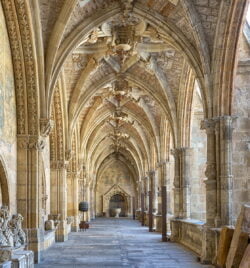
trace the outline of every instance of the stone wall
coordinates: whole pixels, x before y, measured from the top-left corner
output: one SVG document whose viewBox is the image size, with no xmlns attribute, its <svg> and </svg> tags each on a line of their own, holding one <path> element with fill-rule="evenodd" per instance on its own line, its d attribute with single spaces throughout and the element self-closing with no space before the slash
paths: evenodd
<svg viewBox="0 0 250 268">
<path fill-rule="evenodd" d="M 17 164 L 16 143 L 16 109 L 15 96 L 14 79 L 12 61 L 10 46 L 2 6 L 0 2 L 0 59 L 1 59 L 0 64 L 0 159 L 1 163 L 4 168 L 5 172 L 0 172 L 1 180 L 7 178 L 9 192 L 10 204 L 5 204 L 10 206 L 10 209 L 13 214 L 16 210 L 16 168 Z M 8 191 L 1 181 L 1 190 L 6 193 Z"/>
<path fill-rule="evenodd" d="M 249 202 L 250 196 L 250 140 L 249 136 L 250 130 L 250 117 L 249 119 L 250 111 L 250 65 L 247 59 L 249 58 L 250 54 L 249 44 L 248 44 L 243 34 L 240 40 L 239 53 L 239 63 L 236 76 L 234 93 L 233 100 L 233 107 L 232 114 L 237 116 L 236 125 L 234 126 L 233 139 L 233 203 L 232 201 L 233 209 L 233 222 L 235 223 L 243 203 Z"/>
<path fill-rule="evenodd" d="M 97 216 L 101 216 L 103 211 L 102 199 L 103 195 L 107 193 L 114 185 L 117 185 L 131 197 L 135 196 L 135 183 L 133 177 L 131 173 L 128 169 L 122 162 L 114 160 L 114 161 L 109 164 L 103 171 L 100 175 L 97 180 L 98 180 L 96 190 L 96 214 Z"/>
<path fill-rule="evenodd" d="M 174 231 L 174 241 L 178 242 L 184 245 L 192 250 L 200 256 L 201 255 L 202 245 L 202 236 L 203 222 L 192 220 L 182 220 L 175 219 L 171 220 L 171 229 L 173 233 Z"/>
</svg>

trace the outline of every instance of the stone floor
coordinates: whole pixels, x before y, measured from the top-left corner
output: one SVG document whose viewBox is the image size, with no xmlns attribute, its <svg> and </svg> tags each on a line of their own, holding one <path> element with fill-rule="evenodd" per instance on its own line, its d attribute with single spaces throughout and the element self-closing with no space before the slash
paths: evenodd
<svg viewBox="0 0 250 268">
<path fill-rule="evenodd" d="M 161 235 L 157 233 L 149 233 L 148 228 L 140 226 L 139 222 L 127 219 L 109 219 L 99 218 L 91 222 L 90 229 L 86 232 L 71 233 L 68 241 L 61 243 L 57 243 L 50 248 L 45 254 L 45 260 L 35 268 L 84 267 L 119 267 L 142 268 L 164 267 L 165 268 L 195 268 L 202 267 L 207 268 L 212 266 L 205 266 L 197 263 L 195 255 L 183 247 L 177 244 L 169 242 L 165 243 L 161 242 Z"/>
</svg>

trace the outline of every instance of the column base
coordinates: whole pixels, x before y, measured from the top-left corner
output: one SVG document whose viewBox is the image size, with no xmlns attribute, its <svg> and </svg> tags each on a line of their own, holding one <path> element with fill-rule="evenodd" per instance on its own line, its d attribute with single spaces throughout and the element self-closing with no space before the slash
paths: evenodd
<svg viewBox="0 0 250 268">
<path fill-rule="evenodd" d="M 162 230 L 162 215 L 155 215 L 156 227 L 156 232 L 160 232 L 161 234 Z"/>
<path fill-rule="evenodd" d="M 174 242 L 179 242 L 180 238 L 180 221 L 177 219 L 172 219 L 170 222 L 171 229 L 171 233 L 170 240 Z"/>
<path fill-rule="evenodd" d="M 149 215 L 147 211 L 145 211 L 144 214 L 144 220 L 145 226 L 149 226 Z"/>
<path fill-rule="evenodd" d="M 78 216 L 74 216 L 74 218 L 73 222 L 71 226 L 71 232 L 78 232 L 79 230 L 79 217 Z"/>
<path fill-rule="evenodd" d="M 59 221 L 61 222 L 59 223 L 56 231 L 56 242 L 64 242 L 68 240 L 68 225 L 66 221 L 64 219 L 63 221 Z"/>
<path fill-rule="evenodd" d="M 27 236 L 27 242 L 28 240 L 27 248 L 28 250 L 32 250 L 34 253 L 34 261 L 35 263 L 39 263 L 42 259 L 43 254 L 44 242 L 44 231 L 40 229 L 36 228 L 32 229 L 24 229 L 25 232 Z"/>
<path fill-rule="evenodd" d="M 215 248 L 216 250 L 216 233 L 213 229 L 212 227 L 204 226 L 202 232 L 202 244 L 201 263 L 204 264 L 210 264 L 214 263 L 216 255 Z"/>
</svg>

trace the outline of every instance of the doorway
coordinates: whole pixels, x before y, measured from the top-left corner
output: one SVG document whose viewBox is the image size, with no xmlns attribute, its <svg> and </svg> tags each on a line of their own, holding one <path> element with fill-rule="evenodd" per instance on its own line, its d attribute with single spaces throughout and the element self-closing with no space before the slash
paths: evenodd
<svg viewBox="0 0 250 268">
<path fill-rule="evenodd" d="M 115 216 L 115 212 L 114 209 L 117 208 L 121 208 L 120 218 L 121 217 L 126 217 L 127 215 L 127 206 L 126 201 L 124 196 L 120 194 L 116 194 L 112 196 L 109 203 L 110 216 L 113 217 Z"/>
</svg>

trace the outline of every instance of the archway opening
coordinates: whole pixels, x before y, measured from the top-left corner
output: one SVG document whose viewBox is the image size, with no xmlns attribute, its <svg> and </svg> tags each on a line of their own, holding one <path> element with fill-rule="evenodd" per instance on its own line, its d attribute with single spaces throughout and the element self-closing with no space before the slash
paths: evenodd
<svg viewBox="0 0 250 268">
<path fill-rule="evenodd" d="M 126 200 L 124 196 L 120 194 L 116 194 L 112 196 L 109 203 L 110 216 L 113 217 L 115 217 L 116 214 L 115 209 L 120 208 L 121 210 L 120 214 L 118 215 L 121 217 L 126 217 L 127 215 L 127 207 Z"/>
</svg>

